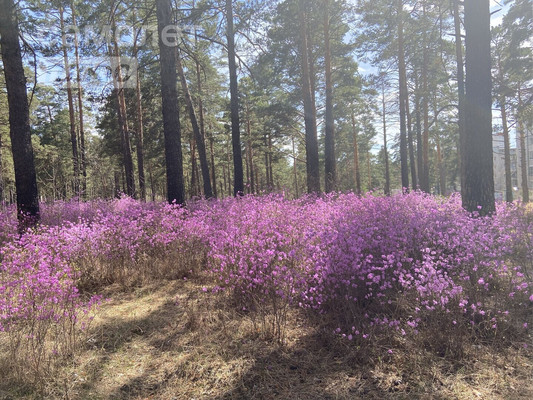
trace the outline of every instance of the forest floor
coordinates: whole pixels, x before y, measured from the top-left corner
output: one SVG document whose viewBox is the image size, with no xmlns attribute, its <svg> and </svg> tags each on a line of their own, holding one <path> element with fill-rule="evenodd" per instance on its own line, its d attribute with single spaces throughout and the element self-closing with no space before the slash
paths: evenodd
<svg viewBox="0 0 533 400">
<path fill-rule="evenodd" d="M 344 340 L 324 331 L 319 322 L 310 320 L 303 311 L 291 310 L 284 344 L 261 335 L 257 323 L 248 315 L 236 312 L 223 295 L 203 291 L 201 282 L 178 280 L 153 283 L 127 291 L 114 287 L 107 288 L 105 295 L 108 299 L 100 308 L 84 342 L 84 347 L 72 360 L 56 369 L 46 384 L 46 398 L 71 399 L 377 399 L 533 399 L 533 358 L 530 350 L 506 347 L 500 350 L 471 342 L 460 359 L 437 355 L 418 348 L 406 349 L 404 353 L 397 351 L 382 358 L 363 359 L 360 352 Z M 0 399 L 35 398 L 33 389 L 17 387 L 13 381 L 0 380 Z"/>
</svg>

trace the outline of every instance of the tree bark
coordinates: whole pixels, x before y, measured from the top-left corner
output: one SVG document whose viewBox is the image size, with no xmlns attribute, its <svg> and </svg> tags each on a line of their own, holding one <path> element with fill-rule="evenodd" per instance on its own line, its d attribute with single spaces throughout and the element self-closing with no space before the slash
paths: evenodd
<svg viewBox="0 0 533 400">
<path fill-rule="evenodd" d="M 416 154 L 418 174 L 419 177 L 418 188 L 420 188 L 420 181 L 421 171 L 423 171 L 423 157 L 422 150 L 423 146 L 422 141 L 422 129 L 420 107 L 420 93 L 418 81 L 416 72 L 415 75 L 415 114 L 416 134 L 417 150 Z"/>
<path fill-rule="evenodd" d="M 139 68 L 136 68 L 136 77 L 135 75 L 136 83 L 136 134 L 137 164 L 139 184 L 139 196 L 141 201 L 146 201 L 146 187 L 144 165 L 144 133 L 143 118 L 142 95 Z M 138 47 L 136 39 L 133 48 L 133 55 L 138 60 Z"/>
<path fill-rule="evenodd" d="M 492 118 L 491 114 L 492 96 L 490 36 L 490 11 L 489 0 L 470 0 L 465 3 L 466 60 L 465 101 L 465 188 L 463 199 L 463 206 L 470 212 L 479 211 L 480 215 L 492 214 L 495 210 L 492 138 Z"/>
<path fill-rule="evenodd" d="M 358 140 L 357 141 L 358 135 L 355 119 L 355 114 L 352 109 L 351 118 L 352 126 L 353 140 L 354 162 L 354 169 L 355 191 L 357 195 L 361 195 L 362 191 L 361 186 L 361 181 L 359 161 Z"/>
<path fill-rule="evenodd" d="M 511 158 L 510 149 L 509 132 L 507 119 L 506 102 L 505 95 L 500 95 L 500 108 L 502 121 L 502 125 L 504 145 L 504 161 L 505 177 L 506 197 L 506 201 L 512 203 L 513 201 L 513 192 L 511 170 Z M 502 73 L 500 68 L 500 78 Z"/>
<path fill-rule="evenodd" d="M 83 106 L 83 94 L 81 80 L 81 70 L 79 52 L 79 44 L 77 28 L 77 22 L 74 1 L 71 0 L 70 5 L 72 16 L 72 22 L 74 30 L 74 45 L 75 53 L 76 73 L 77 89 L 78 109 L 79 131 L 79 159 L 82 178 L 81 185 L 81 195 L 86 198 L 87 184 L 86 151 L 85 142 L 84 115 Z"/>
<path fill-rule="evenodd" d="M 251 128 L 251 124 L 249 110 L 248 103 L 246 103 L 246 108 L 247 130 L 247 139 L 246 144 L 247 158 L 247 162 L 249 170 L 249 177 L 250 193 L 255 193 L 255 182 L 254 171 L 255 169 L 253 157 L 252 135 Z"/>
<path fill-rule="evenodd" d="M 384 194 L 389 197 L 390 193 L 390 176 L 389 163 L 387 139 L 386 111 L 385 92 L 385 82 L 382 85 L 382 116 L 383 134 L 384 148 L 383 146 L 384 151 L 385 173 L 385 179 Z"/>
<path fill-rule="evenodd" d="M 313 99 L 309 66 L 307 35 L 307 23 L 305 13 L 305 0 L 299 0 L 298 6 L 298 10 L 300 34 L 300 52 L 302 72 L 302 92 L 304 107 L 305 135 L 307 182 L 308 193 L 320 193 L 320 182 L 319 163 L 317 134 L 316 117 L 316 111 L 313 106 Z"/>
<path fill-rule="evenodd" d="M 177 65 L 179 77 L 184 95 L 192 127 L 199 158 L 203 182 L 204 196 L 212 199 L 213 195 L 208 162 L 204 137 L 200 128 L 196 114 L 192 98 L 185 75 L 179 53 L 178 51 L 177 60 Z"/>
<path fill-rule="evenodd" d="M 80 172 L 79 167 L 78 145 L 76 127 L 74 105 L 70 69 L 64 19 L 64 10 L 62 6 L 59 7 L 60 26 L 62 42 L 62 48 L 65 76 L 67 96 L 69 117 L 69 124 L 72 154 L 73 174 L 73 189 L 75 196 L 79 196 L 80 192 L 79 179 Z"/>
<path fill-rule="evenodd" d="M 244 181 L 241 142 L 240 137 L 239 112 L 238 86 L 237 75 L 237 71 L 235 59 L 234 28 L 233 21 L 233 9 L 232 0 L 226 0 L 226 14 L 227 32 L 226 30 L 228 49 L 228 64 L 230 79 L 230 107 L 232 131 L 232 145 L 233 155 L 234 177 L 234 189 L 233 187 L 234 196 L 242 195 L 244 192 Z"/>
<path fill-rule="evenodd" d="M 423 93 L 422 98 L 423 125 L 422 140 L 422 169 L 419 173 L 420 177 L 420 189 L 426 193 L 430 193 L 429 164 L 429 104 L 428 81 L 428 69 L 429 59 L 427 37 L 426 29 L 424 27 L 423 38 L 423 54 L 422 77 L 422 89 Z M 423 16 L 425 20 L 426 9 L 425 2 L 423 2 Z"/>
<path fill-rule="evenodd" d="M 522 191 L 522 201 L 527 204 L 530 200 L 529 195 L 528 172 L 527 163 L 526 141 L 525 132 L 521 116 L 518 113 L 517 117 L 520 146 L 521 169 Z M 523 106 L 522 101 L 521 95 L 521 91 L 519 88 L 518 93 L 518 109 L 521 110 Z"/>
<path fill-rule="evenodd" d="M 401 173 L 401 181 L 403 190 L 408 190 L 409 186 L 409 175 L 408 160 L 407 139 L 406 116 L 406 104 L 407 98 L 406 87 L 406 70 L 404 49 L 403 28 L 403 0 L 398 0 L 398 28 L 398 57 L 399 79 L 399 91 L 400 119 L 400 151 Z"/>
<path fill-rule="evenodd" d="M 123 79 L 120 52 L 116 38 L 115 32 L 116 28 L 113 16 L 112 27 L 111 41 L 108 45 L 108 49 L 111 61 L 112 74 L 117 107 L 117 115 L 120 131 L 123 160 L 125 173 L 126 193 L 128 196 L 135 197 L 135 185 L 133 161 L 131 151 L 130 136 L 127 118 L 126 103 L 124 93 L 124 83 Z"/>
<path fill-rule="evenodd" d="M 408 146 L 409 156 L 409 162 L 411 175 L 412 185 L 413 190 L 416 190 L 418 185 L 417 180 L 416 161 L 415 157 L 413 129 L 411 120 L 411 116 L 409 104 L 409 95 L 406 89 L 407 94 L 406 105 L 407 129 Z"/>
<path fill-rule="evenodd" d="M 156 0 L 156 8 L 158 24 L 161 76 L 161 89 L 163 121 L 167 183 L 167 199 L 169 203 L 185 204 L 185 193 L 183 171 L 183 164 L 181 144 L 181 130 L 179 118 L 179 112 L 177 92 L 176 59 L 176 47 L 177 43 L 167 43 L 163 42 L 163 31 L 166 27 L 171 25 L 172 8 L 170 0 Z"/>
<path fill-rule="evenodd" d="M 455 35 L 455 48 L 457 67 L 458 102 L 458 121 L 459 143 L 460 178 L 461 184 L 461 194 L 465 191 L 464 185 L 465 179 L 465 140 L 464 117 L 464 100 L 465 94 L 463 50 L 462 48 L 461 33 L 461 23 L 459 11 L 459 0 L 452 0 Z"/>
<path fill-rule="evenodd" d="M 212 135 L 212 133 L 209 137 L 210 150 L 211 164 L 212 180 L 213 194 L 216 199 L 218 197 L 217 192 L 216 176 L 215 163 L 214 143 L 214 139 Z M 222 194 L 223 196 L 223 192 L 221 192 Z"/>
<path fill-rule="evenodd" d="M 330 0 L 324 0 L 324 33 L 325 53 L 324 57 L 325 63 L 325 82 L 326 86 L 325 97 L 325 146 L 325 192 L 331 192 L 336 190 L 336 168 L 335 145 L 335 136 L 333 109 L 333 95 L 332 72 L 331 62 L 329 9 L 330 5 Z"/>
<path fill-rule="evenodd" d="M 297 162 L 297 157 L 295 149 L 295 143 L 294 136 L 291 137 L 292 145 L 293 165 L 293 174 L 294 180 L 295 194 L 295 198 L 299 198 L 299 191 L 298 178 L 296 162 Z"/>
<path fill-rule="evenodd" d="M 24 71 L 19 40 L 19 29 L 14 0 L 0 0 L 0 43 L 8 102 L 11 144 L 14 164 L 19 230 L 21 234 L 28 228 L 38 223 L 39 219 L 39 211 L 38 192 L 34 162 L 29 116 L 29 109 Z"/>
</svg>

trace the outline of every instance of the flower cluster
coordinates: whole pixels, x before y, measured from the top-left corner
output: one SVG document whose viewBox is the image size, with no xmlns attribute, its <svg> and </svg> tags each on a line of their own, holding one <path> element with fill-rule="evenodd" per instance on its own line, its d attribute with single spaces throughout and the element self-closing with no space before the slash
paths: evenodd
<svg viewBox="0 0 533 400">
<path fill-rule="evenodd" d="M 448 324 L 450 329 L 507 333 L 524 331 L 533 305 L 533 220 L 532 213 L 520 205 L 499 204 L 495 216 L 479 218 L 464 211 L 457 196 L 444 199 L 418 193 L 390 197 L 358 196 L 351 194 L 336 194 L 291 200 L 279 195 L 217 200 L 200 200 L 183 207 L 158 203 L 143 203 L 127 198 L 82 203 L 75 201 L 44 205 L 40 227 L 18 238 L 14 210 L 9 208 L 0 214 L 0 238 L 2 242 L 0 278 L 0 329 L 8 330 L 25 321 L 73 319 L 93 304 L 80 302 L 78 288 L 91 288 L 126 279 L 134 275 L 180 277 L 202 270 L 213 276 L 216 291 L 231 291 L 241 308 L 273 315 L 279 330 L 288 306 L 296 306 L 331 316 L 334 331 L 350 339 L 368 339 L 378 330 L 389 330 L 402 335 L 415 334 L 435 322 Z"/>
</svg>

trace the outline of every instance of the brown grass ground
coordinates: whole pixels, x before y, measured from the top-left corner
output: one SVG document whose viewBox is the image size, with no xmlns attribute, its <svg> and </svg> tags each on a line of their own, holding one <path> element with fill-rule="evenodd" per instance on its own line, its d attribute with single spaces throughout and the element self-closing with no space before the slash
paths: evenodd
<svg viewBox="0 0 533 400">
<path fill-rule="evenodd" d="M 461 360 L 450 360 L 417 348 L 395 351 L 391 356 L 364 358 L 364 352 L 324 331 L 319 323 L 310 320 L 300 311 L 290 311 L 286 342 L 282 345 L 262 335 L 250 317 L 235 312 L 223 295 L 203 292 L 198 281 L 159 281 L 127 292 L 109 288 L 107 295 L 111 299 L 102 305 L 81 350 L 74 359 L 58 368 L 47 379 L 44 397 L 35 395 L 31 387 L 17 387 L 12 379 L 0 379 L 0 399 L 36 398 L 59 399 L 286 399 L 533 399 L 533 361 L 531 351 L 517 348 L 495 349 L 472 344 Z"/>
</svg>

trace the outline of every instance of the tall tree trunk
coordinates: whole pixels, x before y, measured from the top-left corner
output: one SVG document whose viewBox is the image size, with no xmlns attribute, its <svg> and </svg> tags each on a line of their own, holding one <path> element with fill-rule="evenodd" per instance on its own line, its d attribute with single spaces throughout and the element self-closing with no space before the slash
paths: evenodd
<svg viewBox="0 0 533 400">
<path fill-rule="evenodd" d="M 152 202 L 156 201 L 155 200 L 156 194 L 155 182 L 153 176 L 152 166 L 151 163 L 148 163 L 148 169 L 150 182 L 151 198 Z"/>
<path fill-rule="evenodd" d="M 0 43 L 8 102 L 11 144 L 14 164 L 17 205 L 17 212 L 19 224 L 19 232 L 23 233 L 27 228 L 38 223 L 39 219 L 39 211 L 38 192 L 31 137 L 29 114 L 29 109 L 24 71 L 19 40 L 19 29 L 14 0 L 0 0 Z"/>
<path fill-rule="evenodd" d="M 461 37 L 461 21 L 459 11 L 459 0 L 451 0 L 453 5 L 453 12 L 455 35 L 455 48 L 457 67 L 458 102 L 458 121 L 459 143 L 460 180 L 461 182 L 461 193 L 465 192 L 464 184 L 465 182 L 465 145 L 464 108 L 464 101 L 465 93 L 463 51 Z"/>
<path fill-rule="evenodd" d="M 411 175 L 412 187 L 415 191 L 417 188 L 417 178 L 416 163 L 414 145 L 414 140 L 413 129 L 411 120 L 411 116 L 409 104 L 409 95 L 407 95 L 406 105 L 407 127 L 408 148 L 409 154 L 409 160 Z"/>
<path fill-rule="evenodd" d="M 114 194 L 115 198 L 120 198 L 121 196 L 122 190 L 120 186 L 120 172 L 118 171 L 114 171 Z"/>
<path fill-rule="evenodd" d="M 446 186 L 446 178 L 443 159 L 442 154 L 440 142 L 440 137 L 437 131 L 436 136 L 437 158 L 437 166 L 439 174 L 439 183 L 440 193 L 442 196 L 446 196 L 447 189 Z"/>
<path fill-rule="evenodd" d="M 332 72 L 331 61 L 329 15 L 330 0 L 324 0 L 324 32 L 325 54 L 324 58 L 325 62 L 325 82 L 326 86 L 325 97 L 326 106 L 325 113 L 325 192 L 331 192 L 336 190 L 336 168 L 334 127 L 333 106 L 333 95 Z"/>
<path fill-rule="evenodd" d="M 506 102 L 505 95 L 500 95 L 500 109 L 501 113 L 503 134 L 504 146 L 504 161 L 505 177 L 506 197 L 506 201 L 512 203 L 513 201 L 513 192 L 511 170 L 511 158 L 510 149 L 509 132 L 507 119 Z M 501 68 L 500 73 L 501 75 Z"/>
<path fill-rule="evenodd" d="M 268 135 L 266 129 L 265 132 L 263 136 L 264 154 L 265 166 L 265 175 L 266 185 L 267 189 L 270 189 L 271 185 L 270 180 L 270 176 L 269 169 L 270 171 L 269 164 L 270 160 L 268 152 Z"/>
<path fill-rule="evenodd" d="M 216 199 L 217 197 L 217 188 L 216 179 L 215 162 L 214 141 L 214 140 L 212 133 L 209 137 L 210 150 L 211 164 L 212 180 L 213 194 Z"/>
<path fill-rule="evenodd" d="M 367 155 L 367 166 L 368 184 L 368 191 L 371 191 L 372 189 L 372 184 L 371 165 L 371 155 L 370 151 L 368 151 L 366 157 Z"/>
<path fill-rule="evenodd" d="M 232 196 L 232 190 L 231 181 L 232 183 L 231 169 L 230 165 L 232 164 L 229 149 L 228 150 L 226 154 L 227 154 L 227 168 L 228 184 L 227 188 L 228 196 Z M 233 195 L 235 195 L 234 192 Z"/>
<path fill-rule="evenodd" d="M 130 136 L 127 118 L 126 103 L 124 93 L 124 83 L 123 79 L 120 52 L 116 36 L 116 26 L 113 16 L 112 25 L 112 29 L 111 42 L 107 44 L 111 62 L 112 73 L 117 105 L 117 114 L 121 138 L 122 153 L 125 173 L 126 193 L 128 196 L 135 197 L 135 185 L 133 161 L 131 151 Z"/>
<path fill-rule="evenodd" d="M 185 193 L 183 171 L 183 164 L 181 142 L 181 130 L 179 118 L 179 112 L 177 92 L 176 59 L 176 47 L 177 43 L 172 43 L 164 42 L 162 32 L 164 28 L 172 24 L 172 9 L 170 0 L 156 0 L 156 8 L 158 24 L 161 76 L 161 89 L 163 121 L 167 183 L 167 199 L 169 203 L 175 202 L 182 205 L 185 201 Z"/>
<path fill-rule="evenodd" d="M 401 173 L 401 178 L 402 188 L 406 191 L 409 187 L 409 175 L 408 160 L 407 139 L 406 116 L 406 103 L 408 100 L 406 90 L 406 71 L 403 32 L 403 0 L 398 0 L 398 10 L 397 8 L 398 16 L 398 57 L 399 79 L 399 91 L 400 119 L 400 151 Z"/>
<path fill-rule="evenodd" d="M 428 49 L 427 32 L 424 26 L 423 39 L 423 54 L 422 77 L 422 89 L 423 93 L 422 98 L 423 125 L 422 142 L 422 169 L 419 173 L 420 177 L 420 189 L 428 194 L 430 190 L 429 173 L 429 104 L 428 81 L 428 70 L 429 58 Z M 423 1 L 423 18 L 426 19 L 426 3 Z"/>
<path fill-rule="evenodd" d="M 274 188 L 273 164 L 273 153 L 272 136 L 269 130 L 268 133 L 268 152 L 269 162 L 268 164 L 269 168 L 268 170 L 269 174 L 269 178 L 271 190 Z"/>
<path fill-rule="evenodd" d="M 307 180 L 308 193 L 320 193 L 320 183 L 319 162 L 317 132 L 316 119 L 316 111 L 313 105 L 313 99 L 310 73 L 309 68 L 308 48 L 307 39 L 307 24 L 305 12 L 306 5 L 304 0 L 299 0 L 298 6 L 298 10 L 300 34 L 300 50 L 302 73 L 302 92 L 304 107 L 305 135 L 306 158 Z"/>
<path fill-rule="evenodd" d="M 0 208 L 3 206 L 4 202 L 4 183 L 3 164 L 3 158 L 2 153 L 3 143 L 1 135 L 0 136 Z M 55 190 L 54 192 L 54 197 L 55 195 Z"/>
<path fill-rule="evenodd" d="M 199 125 L 201 136 L 204 142 L 204 150 L 205 148 L 206 135 L 205 126 L 205 120 L 203 102 L 203 93 L 202 86 L 201 71 L 200 64 L 196 56 L 195 61 L 196 76 L 198 95 L 198 109 Z M 213 159 L 211 165 L 212 172 L 210 176 L 211 182 L 211 195 L 205 197 L 217 197 L 216 183 L 215 178 L 214 168 L 215 168 Z M 197 43 L 198 35 L 195 29 L 195 46 L 197 49 Z"/>
<path fill-rule="evenodd" d="M 200 189 L 199 184 L 197 184 L 198 180 L 197 173 L 198 175 L 198 170 L 196 158 L 196 145 L 194 140 L 192 136 L 189 139 L 190 156 L 191 170 L 189 194 L 190 197 L 200 196 Z"/>
<path fill-rule="evenodd" d="M 78 109 L 79 131 L 79 159 L 82 178 L 81 185 L 82 196 L 86 197 L 87 185 L 86 151 L 85 140 L 84 118 L 83 103 L 83 94 L 81 80 L 81 69 L 79 53 L 79 41 L 78 37 L 76 11 L 74 3 L 74 0 L 70 0 L 70 5 L 72 16 L 72 23 L 74 30 L 74 43 L 75 57 L 76 71 L 77 91 Z"/>
<path fill-rule="evenodd" d="M 247 130 L 247 139 L 246 144 L 247 158 L 247 162 L 249 170 L 249 177 L 250 193 L 255 193 L 255 185 L 254 168 L 253 153 L 252 140 L 251 123 L 250 119 L 248 103 L 246 103 L 246 108 Z"/>
<path fill-rule="evenodd" d="M 489 0 L 465 1 L 466 62 L 465 99 L 465 154 L 469 155 L 465 159 L 465 192 L 463 198 L 463 206 L 470 212 L 479 211 L 482 216 L 495 212 L 493 162 L 492 137 L 492 118 L 491 113 L 492 97 L 490 36 L 490 9 Z"/>
<path fill-rule="evenodd" d="M 204 137 L 200 128 L 196 114 L 193 102 L 183 68 L 179 52 L 178 51 L 177 60 L 177 64 L 178 72 L 188 111 L 194 135 L 194 138 L 198 152 L 203 182 L 204 194 L 206 198 L 212 198 L 213 196 L 206 150 Z"/>
<path fill-rule="evenodd" d="M 294 186 L 295 188 L 295 198 L 299 198 L 299 191 L 298 178 L 296 162 L 297 162 L 297 157 L 295 149 L 295 145 L 294 136 L 291 137 L 292 145 L 293 165 Z"/>
<path fill-rule="evenodd" d="M 523 124 L 521 115 L 517 112 L 518 129 L 520 145 L 520 160 L 521 166 L 522 200 L 525 203 L 530 202 L 529 193 L 528 174 L 526 145 L 526 141 L 525 132 Z M 518 110 L 522 110 L 523 105 L 522 102 L 521 91 L 519 88 L 518 93 Z"/>
<path fill-rule="evenodd" d="M 139 195 L 141 201 L 146 201 L 146 187 L 144 167 L 144 135 L 143 118 L 142 95 L 139 68 L 136 68 L 136 136 L 137 140 L 136 144 L 137 154 L 137 161 L 139 185 Z M 134 56 L 138 59 L 138 50 L 137 43 L 135 40 L 133 52 Z"/>
<path fill-rule="evenodd" d="M 352 128 L 353 140 L 354 162 L 354 175 L 355 191 L 358 196 L 362 193 L 361 184 L 361 180 L 359 162 L 358 138 L 358 134 L 356 124 L 354 111 L 352 109 L 351 116 Z"/>
<path fill-rule="evenodd" d="M 385 92 L 385 84 L 383 81 L 382 90 L 382 114 L 383 136 L 383 144 L 385 168 L 385 179 L 384 194 L 389 197 L 390 194 L 390 176 L 389 163 L 387 139 L 386 111 Z"/>
<path fill-rule="evenodd" d="M 417 150 L 416 155 L 417 161 L 418 177 L 419 175 L 418 187 L 420 187 L 420 177 L 422 173 L 423 169 L 423 155 L 422 150 L 423 146 L 422 141 L 422 129 L 420 107 L 420 93 L 418 81 L 416 72 L 415 74 L 415 114 L 416 134 Z"/>
<path fill-rule="evenodd" d="M 237 77 L 237 71 L 235 57 L 234 30 L 233 21 L 233 9 L 232 0 L 226 0 L 226 11 L 228 59 L 228 64 L 230 79 L 230 107 L 232 131 L 232 144 L 234 172 L 234 196 L 240 195 L 244 193 L 244 182 L 241 143 L 240 138 L 239 113 L 238 84 Z"/>
<path fill-rule="evenodd" d="M 438 114 L 437 103 L 437 99 L 435 95 L 434 102 L 435 128 L 435 133 L 437 152 L 437 165 L 439 176 L 439 180 L 440 194 L 446 197 L 447 193 L 446 176 L 446 172 L 445 165 L 441 148 L 441 144 L 439 130 L 437 126 L 438 120 L 437 116 Z"/>
<path fill-rule="evenodd" d="M 64 10 L 61 5 L 59 9 L 60 25 L 62 41 L 62 48 L 65 76 L 68 103 L 69 121 L 70 134 L 72 153 L 73 175 L 73 190 L 76 197 L 80 195 L 79 177 L 80 173 L 79 168 L 79 164 L 78 145 L 76 129 L 75 115 L 70 68 L 64 19 Z"/>
</svg>

